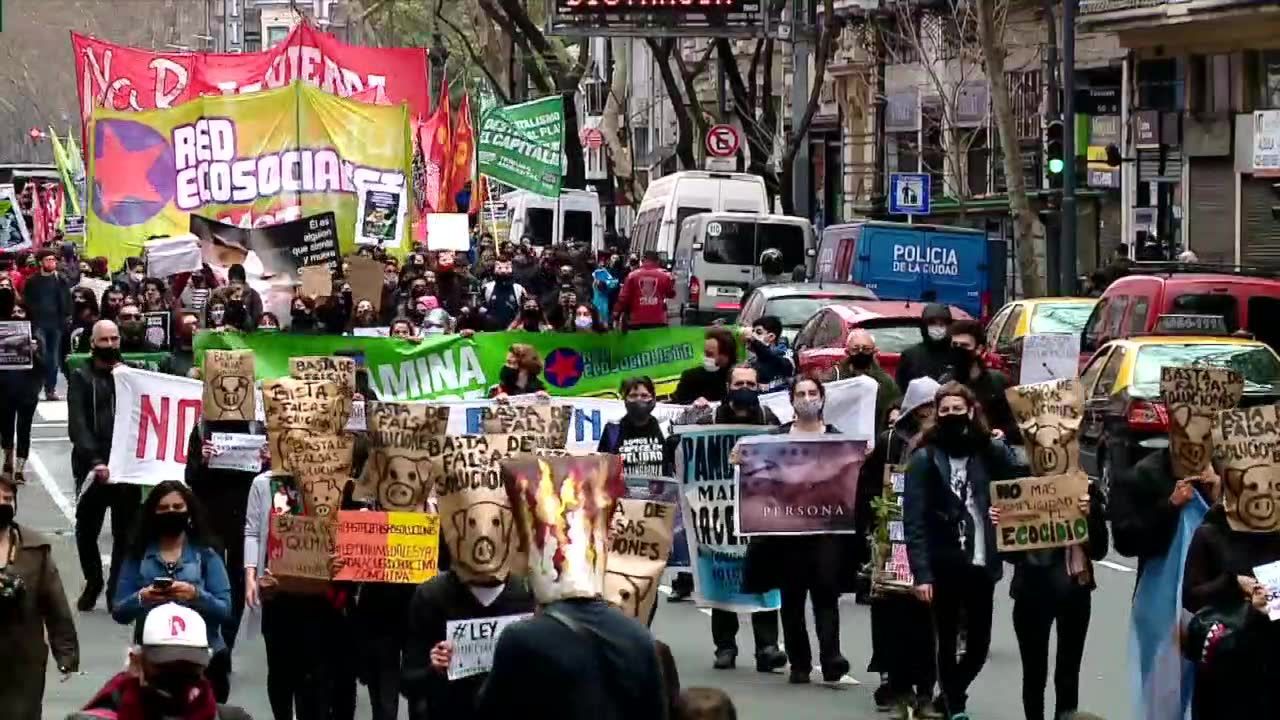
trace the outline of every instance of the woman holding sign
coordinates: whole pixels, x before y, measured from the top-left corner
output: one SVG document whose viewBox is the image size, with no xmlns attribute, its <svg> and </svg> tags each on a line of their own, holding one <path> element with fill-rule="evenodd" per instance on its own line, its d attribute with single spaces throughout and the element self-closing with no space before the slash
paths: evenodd
<svg viewBox="0 0 1280 720">
<path fill-rule="evenodd" d="M 966 718 L 967 689 L 984 666 L 990 645 L 994 588 L 1003 571 L 997 554 L 994 526 L 989 522 L 990 482 L 1022 477 L 1007 446 L 993 436 L 980 412 L 973 391 L 952 381 L 941 388 L 935 397 L 936 421 L 922 436 L 922 446 L 912 454 L 906 470 L 903 510 L 904 530 L 916 598 L 931 606 L 936 634 L 938 674 L 942 693 L 935 704 L 946 716 Z M 966 653 L 957 662 L 957 639 L 962 628 L 966 633 Z"/>
</svg>

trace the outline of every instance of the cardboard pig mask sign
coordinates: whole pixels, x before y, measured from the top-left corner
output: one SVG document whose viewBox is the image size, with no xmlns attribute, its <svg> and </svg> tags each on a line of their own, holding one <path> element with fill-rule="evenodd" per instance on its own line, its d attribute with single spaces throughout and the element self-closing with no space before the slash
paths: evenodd
<svg viewBox="0 0 1280 720">
<path fill-rule="evenodd" d="M 1213 428 L 1214 455 L 1222 465 L 1223 503 L 1228 523 L 1232 530 L 1244 532 L 1280 532 L 1280 461 L 1280 425 L 1275 404 L 1242 409 L 1230 409 L 1218 413 Z"/>
<path fill-rule="evenodd" d="M 286 469 L 290 468 L 292 460 L 290 452 L 297 447 L 301 438 L 313 435 L 338 436 L 345 428 L 348 418 L 344 410 L 344 399 L 338 384 L 332 381 L 311 381 L 288 378 L 263 381 L 263 399 L 269 447 L 272 459 Z"/>
<path fill-rule="evenodd" d="M 450 550 L 453 570 L 466 582 L 488 582 L 504 580 L 513 569 L 519 569 L 523 560 L 515 528 L 516 519 L 512 504 L 502 482 L 500 463 L 509 458 L 531 454 L 537 449 L 537 438 L 530 435 L 495 434 L 435 437 L 428 447 L 428 463 L 437 493 L 442 535 Z"/>
<path fill-rule="evenodd" d="M 598 454 L 578 457 L 524 457 L 502 462 L 502 476 L 516 515 L 516 524 L 528 554 L 528 576 L 537 601 L 544 604 L 562 599 L 602 597 L 605 587 L 605 571 L 610 523 L 616 499 L 625 495 L 620 462 L 616 456 Z"/>
<path fill-rule="evenodd" d="M 1073 378 L 1056 380 L 1012 387 L 1006 390 L 1006 396 L 1017 423 L 1025 439 L 1032 472 L 1036 476 L 1056 475 L 1075 471 L 1080 468 L 1078 434 L 1082 416 L 1082 398 L 1079 381 Z"/>
<path fill-rule="evenodd" d="M 604 598 L 630 616 L 646 624 L 656 598 L 658 585 L 673 544 L 674 522 L 679 509 L 675 504 L 645 500 L 623 498 L 618 501 L 618 506 L 612 518 L 604 584 Z"/>
<path fill-rule="evenodd" d="M 208 421 L 253 421 L 255 417 L 255 407 L 256 395 L 254 387 L 255 370 L 253 353 L 249 350 L 209 350 L 205 356 L 203 397 L 202 402 L 204 419 Z"/>
<path fill-rule="evenodd" d="M 369 456 L 361 483 L 360 495 L 374 498 L 381 511 L 423 511 L 430 490 L 431 476 L 428 459 L 432 448 L 447 438 L 448 408 L 414 403 L 366 402 L 366 422 L 369 444 Z"/>
<path fill-rule="evenodd" d="M 1161 368 L 1161 397 L 1168 411 L 1170 452 L 1175 478 L 1182 479 L 1198 475 L 1209 465 L 1212 447 L 1211 431 L 1214 418 L 1218 412 L 1235 407 L 1239 403 L 1243 389 L 1243 378 L 1239 373 L 1226 368 L 1181 366 Z"/>
</svg>

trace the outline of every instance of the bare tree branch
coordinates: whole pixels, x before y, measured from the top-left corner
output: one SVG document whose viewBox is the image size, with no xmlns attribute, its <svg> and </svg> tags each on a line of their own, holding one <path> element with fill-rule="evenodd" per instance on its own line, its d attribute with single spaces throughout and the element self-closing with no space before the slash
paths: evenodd
<svg viewBox="0 0 1280 720">
<path fill-rule="evenodd" d="M 834 0 L 823 0 L 823 20 L 819 38 L 811 89 L 804 112 L 797 125 L 792 128 L 792 135 L 784 156 L 781 168 L 783 177 L 782 185 L 784 192 L 784 208 L 790 206 L 785 192 L 788 186 L 795 160 L 802 143 L 808 143 L 808 131 L 818 107 L 834 39 L 834 29 L 838 22 L 834 14 Z"/>
<path fill-rule="evenodd" d="M 510 103 L 510 98 L 505 89 L 489 68 L 483 57 L 477 53 L 468 36 L 453 22 L 443 14 L 443 0 L 437 0 L 435 11 L 435 18 L 444 24 L 461 42 L 470 62 L 474 65 L 478 65 L 496 96 L 504 104 Z"/>
<path fill-rule="evenodd" d="M 681 83 L 677 79 L 672 68 L 671 58 L 674 42 L 670 39 L 658 40 L 649 36 L 645 40 L 656 63 L 669 99 L 672 105 L 677 122 L 677 136 L 676 151 L 678 160 L 685 169 L 697 168 L 692 148 L 693 134 L 689 106 L 682 97 Z M 690 102 L 697 102 L 695 97 Z"/>
</svg>

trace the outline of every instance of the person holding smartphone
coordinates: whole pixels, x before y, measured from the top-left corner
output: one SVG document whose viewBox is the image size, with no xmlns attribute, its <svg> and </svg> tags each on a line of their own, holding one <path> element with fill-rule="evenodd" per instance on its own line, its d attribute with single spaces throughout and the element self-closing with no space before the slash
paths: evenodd
<svg viewBox="0 0 1280 720">
<path fill-rule="evenodd" d="M 220 551 L 213 546 L 199 503 L 188 487 L 178 481 L 165 481 L 155 486 L 142 505 L 136 534 L 122 565 L 111 616 L 120 624 L 140 623 L 151 609 L 167 603 L 178 603 L 199 613 L 207 625 L 209 646 L 214 652 L 206 674 L 212 685 L 218 702 L 225 702 L 229 694 L 230 654 L 219 630 L 231 615 L 231 586 Z"/>
</svg>

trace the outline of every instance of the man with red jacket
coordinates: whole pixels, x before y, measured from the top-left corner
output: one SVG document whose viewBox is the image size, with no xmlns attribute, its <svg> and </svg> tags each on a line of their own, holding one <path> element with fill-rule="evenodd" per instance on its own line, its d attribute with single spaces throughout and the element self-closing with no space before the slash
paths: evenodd
<svg viewBox="0 0 1280 720">
<path fill-rule="evenodd" d="M 615 317 L 624 329 L 636 329 L 668 327 L 666 300 L 675 296 L 674 281 L 670 274 L 659 266 L 659 254 L 655 251 L 646 251 L 643 256 L 642 267 L 628 275 L 623 285 L 615 311 Z"/>
</svg>

